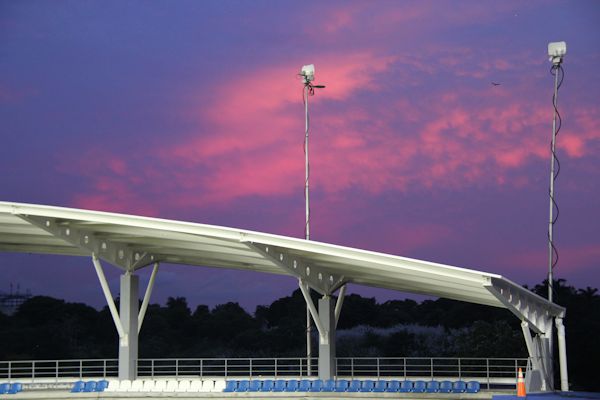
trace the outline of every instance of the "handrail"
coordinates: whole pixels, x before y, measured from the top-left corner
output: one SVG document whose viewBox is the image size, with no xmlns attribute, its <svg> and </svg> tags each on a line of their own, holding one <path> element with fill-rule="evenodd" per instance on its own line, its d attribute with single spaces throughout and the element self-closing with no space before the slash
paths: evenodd
<svg viewBox="0 0 600 400">
<path fill-rule="evenodd" d="M 337 357 L 337 377 L 351 378 L 370 378 L 439 379 L 471 380 L 475 379 L 488 386 L 496 384 L 506 384 L 513 385 L 518 368 L 526 369 L 529 362 L 529 358 L 461 358 L 439 357 Z M 281 379 L 307 376 L 306 357 L 268 358 L 159 358 L 139 359 L 137 365 L 138 377 L 226 377 L 246 376 L 251 378 L 274 377 Z M 0 379 L 14 380 L 19 379 L 80 379 L 88 377 L 114 377 L 118 375 L 118 359 L 78 359 L 76 360 L 22 360 L 0 361 Z"/>
</svg>

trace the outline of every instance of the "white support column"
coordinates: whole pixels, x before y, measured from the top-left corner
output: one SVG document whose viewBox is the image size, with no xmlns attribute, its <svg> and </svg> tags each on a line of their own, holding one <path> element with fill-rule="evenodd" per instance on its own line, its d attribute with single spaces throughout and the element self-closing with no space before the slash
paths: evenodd
<svg viewBox="0 0 600 400">
<path fill-rule="evenodd" d="M 319 309 L 318 312 L 309 294 L 307 285 L 301 280 L 299 280 L 299 286 L 307 304 L 319 333 L 319 345 L 318 364 L 319 378 L 324 380 L 335 378 L 336 372 L 336 363 L 335 359 L 336 355 L 335 342 L 335 315 L 334 304 L 330 295 L 324 295 L 318 302 Z"/>
<path fill-rule="evenodd" d="M 141 330 L 141 329 L 147 309 L 149 301 L 153 288 L 157 271 L 158 273 L 159 264 L 157 261 L 154 265 L 144 297 L 138 316 L 138 334 Z"/>
<path fill-rule="evenodd" d="M 323 326 L 325 330 L 321 336 L 320 334 L 318 368 L 319 374 L 319 378 L 323 380 L 330 379 L 334 379 L 336 376 L 336 350 L 335 341 L 336 337 L 334 305 L 331 297 L 325 294 L 319 301 L 319 317 L 321 325 Z"/>
<path fill-rule="evenodd" d="M 124 335 L 119 342 L 119 367 L 118 376 L 121 380 L 125 379 L 132 380 L 136 379 L 137 373 L 138 345 L 138 295 L 139 277 L 129 272 L 127 272 L 121 276 L 120 281 L 121 290 L 120 293 L 120 318 L 124 331 Z"/>
<path fill-rule="evenodd" d="M 540 356 L 540 364 L 542 375 L 542 379 L 543 383 L 542 388 L 543 391 L 552 391 L 554 387 L 553 378 L 553 369 L 549 349 L 549 340 L 546 336 L 542 334 L 537 334 L 534 339 L 534 346 L 536 350 Z"/>
<path fill-rule="evenodd" d="M 556 317 L 555 322 L 557 329 L 558 342 L 559 358 L 560 371 L 561 391 L 568 391 L 569 389 L 568 379 L 567 360 L 566 346 L 565 329 L 563 323 L 562 318 Z"/>
<path fill-rule="evenodd" d="M 527 392 L 538 392 L 542 390 L 544 385 L 543 381 L 544 381 L 541 363 L 541 356 L 532 338 L 529 323 L 525 321 L 522 321 L 521 325 L 527 349 L 531 362 L 532 366 L 531 370 L 526 373 L 525 381 Z"/>
</svg>

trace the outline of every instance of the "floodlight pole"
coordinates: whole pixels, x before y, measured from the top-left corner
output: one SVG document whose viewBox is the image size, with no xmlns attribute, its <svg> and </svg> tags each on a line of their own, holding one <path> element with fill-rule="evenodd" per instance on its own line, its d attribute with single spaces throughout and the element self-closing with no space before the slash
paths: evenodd
<svg viewBox="0 0 600 400">
<path fill-rule="evenodd" d="M 305 141 L 304 145 L 305 159 L 305 239 L 310 241 L 310 218 L 309 195 L 309 118 L 308 111 L 309 89 L 309 81 L 305 77 L 304 82 L 304 90 L 303 94 L 304 98 L 305 114 Z M 311 333 L 312 330 L 310 309 L 307 304 L 306 311 L 306 336 L 307 358 L 307 376 L 311 376 L 312 362 L 311 361 L 312 356 Z"/>
<path fill-rule="evenodd" d="M 562 63 L 562 58 L 557 57 L 553 59 L 553 68 L 556 67 L 556 72 L 554 76 L 553 117 L 552 129 L 551 152 L 550 180 L 549 193 L 550 197 L 549 212 L 548 237 L 548 300 L 553 303 L 553 264 L 554 260 L 553 243 L 553 231 L 554 223 L 553 219 L 554 201 L 555 157 L 557 117 L 557 105 L 558 83 L 558 78 L 559 72 L 558 67 Z M 552 345 L 552 340 L 550 342 Z"/>
</svg>

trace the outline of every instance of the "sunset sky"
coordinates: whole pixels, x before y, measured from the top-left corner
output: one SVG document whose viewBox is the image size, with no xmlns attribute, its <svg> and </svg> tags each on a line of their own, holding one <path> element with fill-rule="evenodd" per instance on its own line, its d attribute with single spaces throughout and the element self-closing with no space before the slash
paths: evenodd
<svg viewBox="0 0 600 400">
<path fill-rule="evenodd" d="M 565 77 L 558 99 L 563 125 L 557 144 L 562 169 L 556 185 L 560 216 L 555 230 L 560 259 L 555 275 L 578 287 L 600 287 L 600 2 L 596 1 L 208 1 L 2 1 L 0 10 L 0 200 L 55 205 L 170 218 L 304 237 L 304 116 L 301 81 L 297 75 L 302 64 L 315 63 L 316 82 L 328 86 L 311 98 L 311 239 L 499 273 L 520 284 L 539 284 L 547 274 L 547 227 L 553 80 L 547 55 L 547 42 L 566 40 Z M 163 303 L 168 296 L 186 296 L 192 305 L 237 301 L 250 310 L 290 293 L 297 285 L 295 279 L 202 268 L 165 265 L 159 274 L 153 301 Z M 8 291 L 10 281 L 34 292 L 100 306 L 105 303 L 90 259 L 0 253 L 0 291 Z M 405 297 L 401 293 L 352 286 L 351 291 L 385 300 Z M 107 265 L 113 291 L 117 294 L 118 270 Z"/>
</svg>

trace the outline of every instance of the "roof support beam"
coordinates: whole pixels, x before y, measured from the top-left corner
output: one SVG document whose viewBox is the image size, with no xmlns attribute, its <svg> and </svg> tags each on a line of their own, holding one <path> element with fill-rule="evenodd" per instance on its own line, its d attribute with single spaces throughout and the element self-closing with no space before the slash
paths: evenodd
<svg viewBox="0 0 600 400">
<path fill-rule="evenodd" d="M 271 246 L 254 243 L 247 243 L 250 248 L 258 252 L 289 273 L 302 281 L 318 292 L 323 295 L 330 295 L 347 282 L 346 278 L 342 275 L 331 273 L 316 265 L 311 265 L 300 257 L 294 254 L 290 254 L 279 248 Z"/>
<path fill-rule="evenodd" d="M 336 355 L 335 338 L 336 328 L 335 313 L 332 298 L 328 295 L 323 295 L 318 304 L 319 309 L 316 308 L 310 296 L 308 285 L 300 279 L 298 283 L 319 333 L 319 343 L 318 364 L 319 378 L 325 380 L 334 378 L 336 374 L 336 368 L 335 359 Z"/>
<path fill-rule="evenodd" d="M 154 286 L 155 278 L 159 268 L 159 262 L 154 263 L 152 272 L 150 278 L 144 297 L 138 316 L 138 334 L 141 330 L 141 329 L 147 309 L 150 297 Z"/>
<path fill-rule="evenodd" d="M 345 283 L 340 289 L 337 299 L 334 312 L 335 320 L 335 326 L 337 327 L 342 308 L 347 286 Z"/>
<path fill-rule="evenodd" d="M 325 329 L 321 323 L 318 312 L 310 295 L 308 285 L 301 279 L 299 279 L 299 287 L 304 297 L 306 303 L 309 309 L 318 331 L 320 339 L 320 342 L 326 339 L 325 333 Z"/>
<path fill-rule="evenodd" d="M 493 295 L 508 309 L 522 321 L 526 321 L 531 329 L 537 334 L 551 334 L 552 330 L 552 317 L 557 316 L 564 317 L 565 309 L 553 303 L 548 303 L 545 299 L 516 285 L 513 286 L 509 281 L 494 278 L 490 278 L 490 284 L 484 286 Z"/>
<path fill-rule="evenodd" d="M 124 244 L 111 242 L 110 240 L 100 237 L 92 231 L 79 226 L 69 221 L 62 220 L 55 218 L 26 215 L 19 214 L 18 217 L 71 244 L 85 251 L 89 254 L 94 253 L 100 258 L 125 270 L 132 271 L 147 265 L 155 261 L 155 256 L 141 251 L 136 251 L 129 246 Z"/>
<path fill-rule="evenodd" d="M 115 302 L 107 282 L 103 269 L 99 260 L 95 253 L 92 253 L 92 261 L 96 271 L 98 277 L 108 306 L 120 339 L 122 339 L 126 336 L 121 322 L 119 314 L 116 308 Z"/>
</svg>

